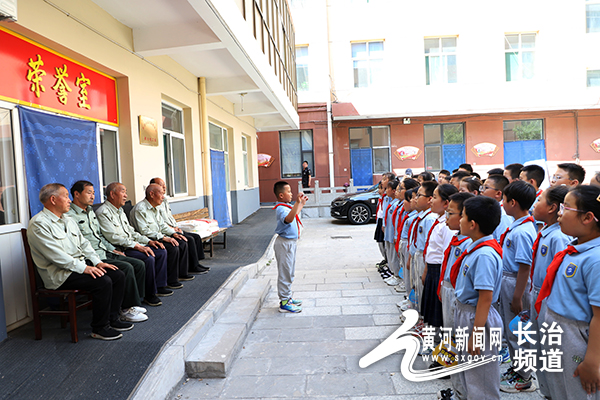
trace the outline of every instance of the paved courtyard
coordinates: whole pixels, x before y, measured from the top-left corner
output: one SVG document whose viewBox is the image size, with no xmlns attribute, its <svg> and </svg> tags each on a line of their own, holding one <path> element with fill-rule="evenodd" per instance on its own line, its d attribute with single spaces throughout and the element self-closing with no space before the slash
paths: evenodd
<svg viewBox="0 0 600 400">
<path fill-rule="evenodd" d="M 359 359 L 370 351 L 399 327 L 399 311 L 395 305 L 402 297 L 383 282 L 374 266 L 381 258 L 373 237 L 374 225 L 354 226 L 327 218 L 319 219 L 304 219 L 305 230 L 298 244 L 296 276 L 293 286 L 295 298 L 303 300 L 303 311 L 299 314 L 283 314 L 278 312 L 278 301 L 276 291 L 276 266 L 274 262 L 263 271 L 262 278 L 271 280 L 272 287 L 263 306 L 227 379 L 189 379 L 174 390 L 172 399 L 347 399 L 376 400 L 395 399 L 406 400 L 437 399 L 436 392 L 450 386 L 449 380 L 414 383 L 403 378 L 399 371 L 402 354 L 394 354 L 364 369 L 358 366 Z M 518 395 L 519 400 L 540 399 L 539 395 L 535 392 Z M 423 369 L 427 366 L 418 356 L 415 369 Z M 511 398 L 512 394 L 502 394 L 502 398 Z"/>
</svg>

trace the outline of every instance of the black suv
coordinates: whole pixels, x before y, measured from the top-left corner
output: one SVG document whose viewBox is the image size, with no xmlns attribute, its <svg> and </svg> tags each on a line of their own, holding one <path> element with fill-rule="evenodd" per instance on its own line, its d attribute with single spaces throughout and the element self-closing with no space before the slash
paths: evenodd
<svg viewBox="0 0 600 400">
<path fill-rule="evenodd" d="M 368 223 L 371 219 L 376 217 L 377 204 L 380 196 L 377 189 L 379 185 L 375 185 L 367 190 L 355 193 L 346 194 L 333 200 L 330 207 L 330 215 L 335 218 L 340 219 L 348 219 L 350 223 L 355 225 Z"/>
</svg>

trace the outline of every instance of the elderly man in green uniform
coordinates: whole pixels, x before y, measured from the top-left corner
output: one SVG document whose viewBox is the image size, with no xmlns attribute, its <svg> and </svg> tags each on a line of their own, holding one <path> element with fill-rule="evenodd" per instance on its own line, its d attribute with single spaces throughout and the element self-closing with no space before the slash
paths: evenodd
<svg viewBox="0 0 600 400">
<path fill-rule="evenodd" d="M 189 274 L 206 274 L 211 268 L 200 264 L 199 261 L 205 259 L 202 239 L 200 235 L 194 233 L 182 231 L 177 225 L 177 223 L 172 214 L 171 208 L 166 195 L 166 185 L 163 179 L 157 177 L 150 180 L 150 184 L 157 184 L 161 187 L 163 194 L 163 201 L 158 207 L 162 217 L 166 224 L 180 234 L 184 236 L 188 239 L 188 249 L 190 262 L 189 263 Z"/>
<path fill-rule="evenodd" d="M 151 184 L 146 189 L 146 198 L 135 205 L 130 214 L 130 220 L 133 227 L 140 233 L 149 238 L 162 242 L 167 252 L 167 275 L 170 288 L 179 288 L 173 285 L 169 282 L 188 281 L 194 279 L 194 276 L 188 273 L 189 257 L 187 242 L 186 238 L 168 226 L 162 218 L 158 208 L 162 202 L 163 197 L 162 190 L 158 184 Z M 177 283 L 181 287 L 181 283 Z"/>
<path fill-rule="evenodd" d="M 127 257 L 104 238 L 102 234 L 95 214 L 92 207 L 95 197 L 95 192 L 92 182 L 81 180 L 74 183 L 70 191 L 73 198 L 68 215 L 76 221 L 83 236 L 87 239 L 102 261 L 117 266 L 125 275 L 125 291 L 120 315 L 121 319 L 131 322 L 141 322 L 147 320 L 146 309 L 141 306 L 141 300 L 144 296 L 145 286 L 145 265 L 142 261 L 132 257 Z"/>
<path fill-rule="evenodd" d="M 47 289 L 71 290 L 75 289 L 90 291 L 93 299 L 92 337 L 104 340 L 114 340 L 122 337 L 120 331 L 130 330 L 134 324 L 120 320 L 119 316 L 124 290 L 124 274 L 116 266 L 102 262 L 90 244 L 81 233 L 76 222 L 65 214 L 70 208 L 69 192 L 61 183 L 46 184 L 40 191 L 39 198 L 44 208 L 30 220 L 27 234 L 33 260 Z"/>
</svg>

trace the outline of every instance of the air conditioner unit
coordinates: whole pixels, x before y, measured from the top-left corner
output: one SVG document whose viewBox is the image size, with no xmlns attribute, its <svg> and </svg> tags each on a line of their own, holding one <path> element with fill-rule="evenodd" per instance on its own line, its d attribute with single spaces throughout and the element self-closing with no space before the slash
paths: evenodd
<svg viewBox="0 0 600 400">
<path fill-rule="evenodd" d="M 5 19 L 11 20 L 15 22 L 17 21 L 17 0 L 0 0 L 0 20 L 7 20 Z"/>
</svg>

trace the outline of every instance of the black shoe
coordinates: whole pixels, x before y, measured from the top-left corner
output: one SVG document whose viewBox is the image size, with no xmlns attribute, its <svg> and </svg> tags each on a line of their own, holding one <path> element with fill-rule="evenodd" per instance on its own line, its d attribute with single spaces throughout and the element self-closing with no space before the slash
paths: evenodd
<svg viewBox="0 0 600 400">
<path fill-rule="evenodd" d="M 162 297 L 167 297 L 172 295 L 173 293 L 173 291 L 168 289 L 164 287 L 157 289 L 157 294 L 155 295 Z"/>
<path fill-rule="evenodd" d="M 96 332 L 92 332 L 91 337 L 94 338 L 107 341 L 120 339 L 123 335 L 119 332 L 109 326 L 107 326 L 101 329 L 100 329 Z"/>
<path fill-rule="evenodd" d="M 453 392 L 452 388 L 448 388 L 443 390 L 438 391 L 437 396 L 438 399 L 443 400 L 452 400 L 454 396 L 454 392 Z"/>
<path fill-rule="evenodd" d="M 181 281 L 190 281 L 194 279 L 195 277 L 191 275 L 190 276 L 189 274 L 184 276 L 182 277 L 177 278 Z"/>
<path fill-rule="evenodd" d="M 110 323 L 111 328 L 115 330 L 116 331 L 126 331 L 131 330 L 134 326 L 132 323 L 124 321 L 119 320 L 115 320 Z"/>
<path fill-rule="evenodd" d="M 210 269 L 210 267 L 207 267 L 200 264 L 198 264 L 199 271 L 200 270 L 209 271 Z"/>
<path fill-rule="evenodd" d="M 155 295 L 153 295 L 146 297 L 142 302 L 150 306 L 158 306 L 162 305 L 162 303 L 159 298 Z"/>
<path fill-rule="evenodd" d="M 430 370 L 439 368 L 440 367 L 444 367 L 436 361 L 433 362 L 433 363 L 429 365 L 429 368 Z M 450 379 L 450 375 L 438 378 L 439 379 L 444 379 L 442 380 Z"/>
<path fill-rule="evenodd" d="M 208 272 L 208 270 L 201 270 L 199 267 L 198 269 L 190 270 L 189 273 L 192 274 L 196 275 L 207 274 Z"/>
<path fill-rule="evenodd" d="M 181 282 L 177 282 L 175 283 L 170 284 L 168 283 L 166 287 L 166 288 L 171 289 L 179 289 L 183 288 L 183 284 L 179 283 Z M 160 296 L 160 288 L 158 291 L 158 295 Z"/>
</svg>

